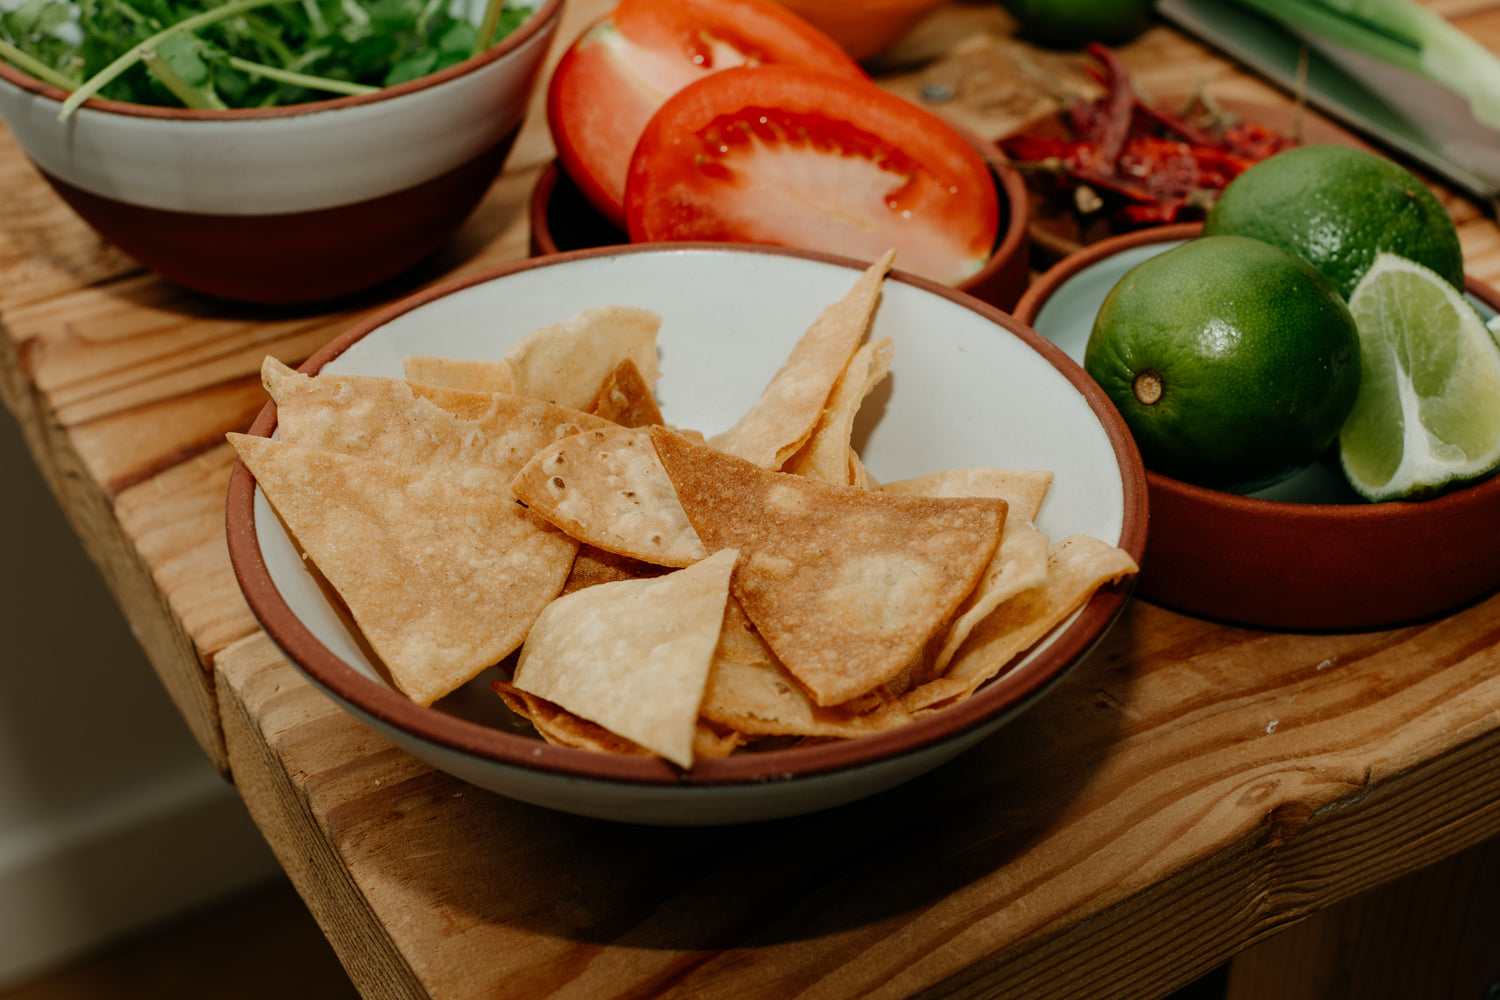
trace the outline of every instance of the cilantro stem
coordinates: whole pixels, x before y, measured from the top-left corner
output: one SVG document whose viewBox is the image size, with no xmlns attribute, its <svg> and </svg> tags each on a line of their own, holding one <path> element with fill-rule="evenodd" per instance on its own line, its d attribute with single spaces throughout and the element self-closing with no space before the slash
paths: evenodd
<svg viewBox="0 0 1500 1000">
<path fill-rule="evenodd" d="M 504 0 L 487 0 L 485 12 L 476 36 L 474 45 L 470 57 L 479 55 L 490 47 L 499 24 L 504 5 Z"/>
<path fill-rule="evenodd" d="M 141 60 L 151 74 L 179 99 L 186 107 L 202 109 L 224 109 L 226 106 L 211 89 L 196 88 L 188 83 L 155 50 L 147 50 L 140 53 Z"/>
<path fill-rule="evenodd" d="M 66 91 L 70 91 L 78 86 L 79 80 L 69 77 L 4 40 L 0 38 L 0 56 L 36 78 Z"/>
<path fill-rule="evenodd" d="M 315 90 L 348 95 L 358 95 L 375 92 L 381 88 L 375 86 L 300 73 L 295 71 L 269 66 L 231 56 L 227 61 L 230 66 L 243 72 L 284 83 Z"/>
<path fill-rule="evenodd" d="M 143 52 L 155 50 L 164 39 L 176 34 L 195 30 L 199 28 L 255 8 L 285 2 L 289 0 L 235 0 L 235 1 L 174 23 L 132 47 L 74 90 L 64 102 L 58 117 L 60 121 L 66 120 L 75 110 L 121 74 L 140 61 Z"/>
</svg>

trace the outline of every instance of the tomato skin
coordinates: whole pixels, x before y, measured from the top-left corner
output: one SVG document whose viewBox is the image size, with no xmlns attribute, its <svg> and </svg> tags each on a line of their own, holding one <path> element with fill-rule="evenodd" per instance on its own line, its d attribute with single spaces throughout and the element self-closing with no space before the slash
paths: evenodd
<svg viewBox="0 0 1500 1000">
<path fill-rule="evenodd" d="M 863 70 L 832 40 L 774 0 L 622 0 L 613 12 L 587 28 L 562 55 L 548 85 L 547 119 L 562 168 L 597 209 L 623 230 L 623 194 L 629 159 L 639 135 L 657 108 L 683 86 L 730 66 L 781 63 L 806 66 L 853 79 L 868 80 Z"/>
<path fill-rule="evenodd" d="M 984 158 L 969 142 L 937 117 L 875 86 L 786 65 L 727 69 L 688 86 L 669 99 L 649 122 L 632 156 L 624 203 L 631 242 L 693 240 L 767 243 L 813 249 L 868 260 L 895 246 L 898 267 L 955 285 L 982 269 L 994 248 L 1001 211 L 994 178 Z"/>
</svg>

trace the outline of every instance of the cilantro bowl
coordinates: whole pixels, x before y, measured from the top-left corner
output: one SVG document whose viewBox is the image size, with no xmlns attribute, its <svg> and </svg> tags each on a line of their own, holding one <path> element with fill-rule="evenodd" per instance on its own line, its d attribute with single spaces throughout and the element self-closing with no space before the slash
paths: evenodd
<svg viewBox="0 0 1500 1000">
<path fill-rule="evenodd" d="M 0 114 L 31 162 L 71 208 L 101 235 L 147 267 L 188 288 L 236 301 L 279 304 L 315 302 L 361 291 L 404 271 L 444 243 L 471 213 L 504 163 L 521 124 L 561 14 L 562 0 L 537 0 L 534 9 L 497 44 L 425 75 L 420 60 L 394 75 L 419 74 L 386 87 L 352 87 L 346 95 L 256 107 L 232 106 L 194 81 L 183 83 L 193 52 L 160 70 L 185 88 L 200 107 L 176 107 L 88 95 L 42 64 L 27 72 L 0 57 Z M 464 24 L 484 22 L 484 6 L 460 9 Z M 276 4 L 243 0 L 247 19 Z"/>
<path fill-rule="evenodd" d="M 381 515 L 384 527 L 337 529 L 319 545 L 314 535 L 384 494 L 385 486 L 361 488 L 348 506 L 306 451 L 293 474 L 312 489 L 309 522 L 256 457 L 235 465 L 226 501 L 230 558 L 249 605 L 269 636 L 302 674 L 365 725 L 438 769 L 510 798 L 583 815 L 660 825 L 702 825 L 769 819 L 831 808 L 913 779 L 978 743 L 1050 691 L 1112 626 L 1130 593 L 1130 570 L 1086 591 L 1008 651 L 962 700 L 876 728 L 826 739 L 751 741 L 723 753 L 699 752 L 684 766 L 661 754 L 615 753 L 541 738 L 546 719 L 518 714 L 508 696 L 540 655 L 540 617 L 512 654 L 487 649 L 476 673 L 424 701 L 403 694 L 402 667 L 375 651 L 372 628 L 456 606 L 468 594 L 496 594 L 541 560 L 509 561 L 497 586 L 478 586 L 466 568 L 451 584 L 423 582 L 477 562 L 441 553 L 426 573 L 413 568 L 470 524 L 437 513 Z M 1050 543 L 1086 536 L 1112 553 L 1139 557 L 1146 540 L 1145 484 L 1139 456 L 1106 396 L 1062 352 L 1001 311 L 945 286 L 893 270 L 882 284 L 868 334 L 871 344 L 890 341 L 890 376 L 866 398 L 839 454 L 854 448 L 872 480 L 863 486 L 815 484 L 842 504 L 812 536 L 812 562 L 839 574 L 883 546 L 921 546 L 947 530 L 913 520 L 883 534 L 855 511 L 898 482 L 945 470 L 1047 470 L 1051 481 L 1030 522 L 1052 561 Z M 681 243 L 600 248 L 531 259 L 425 290 L 350 328 L 293 372 L 283 366 L 269 380 L 352 401 L 375 384 L 411 395 L 400 383 L 412 354 L 489 364 L 535 333 L 587 310 L 644 309 L 659 316 L 655 394 L 662 423 L 712 435 L 738 424 L 814 322 L 860 280 L 864 264 L 826 255 L 770 247 Z M 685 648 L 685 635 L 656 640 L 698 618 L 694 602 L 673 600 L 592 621 L 610 623 L 559 660 L 568 669 L 600 656 L 616 679 L 594 685 L 610 706 L 657 707 L 680 698 L 684 685 L 642 684 L 662 650 Z M 908 585 L 925 571 L 902 556 L 915 575 L 878 576 L 835 610 L 815 598 L 847 587 L 804 587 L 787 624 L 835 642 L 864 630 L 871 607 L 900 614 L 926 599 Z M 273 387 L 273 399 L 235 448 L 294 457 L 307 410 Z M 360 618 L 347 588 L 329 596 L 338 561 L 376 584 L 363 591 L 390 611 Z M 461 440 L 502 442 L 505 455 L 518 451 L 515 427 L 539 424 L 528 417 L 516 424 L 455 427 Z M 811 490 L 799 511 L 819 502 L 808 478 L 761 468 L 776 492 Z M 399 416 L 390 436 L 358 420 L 350 427 L 361 440 L 413 440 L 413 424 Z M 452 647 L 398 623 L 390 633 L 419 654 Z M 681 579 L 724 556 L 726 548 L 711 542 L 715 554 L 645 581 L 643 588 Z M 832 665 L 862 670 L 880 651 L 839 648 Z M 708 628 L 728 633 L 733 612 L 720 591 Z M 382 484 L 409 473 L 382 459 L 364 466 Z M 692 489 L 675 483 L 664 491 L 617 492 L 622 497 L 673 496 L 685 503 Z M 503 600 L 505 611 L 536 597 L 542 586 L 525 583 Z M 377 540 L 396 524 L 424 540 L 408 544 Z M 486 525 L 474 530 L 478 550 L 501 549 Z M 689 460 L 719 484 L 726 481 L 702 453 Z M 502 392 L 484 406 L 520 406 L 525 397 Z M 607 592 L 608 582 L 584 585 L 570 599 Z M 411 413 L 405 406 L 377 404 L 363 414 Z M 507 492 L 491 491 L 499 506 L 519 517 Z M 712 684 L 688 713 L 707 712 Z M 587 438 L 596 431 L 553 437 L 554 445 Z M 1021 609 L 1048 603 L 1034 590 Z M 532 497 L 522 513 L 534 518 L 542 506 Z M 710 676 L 733 656 L 714 654 Z M 488 640 L 497 616 L 477 632 Z M 733 573 L 755 572 L 748 558 Z"/>
</svg>

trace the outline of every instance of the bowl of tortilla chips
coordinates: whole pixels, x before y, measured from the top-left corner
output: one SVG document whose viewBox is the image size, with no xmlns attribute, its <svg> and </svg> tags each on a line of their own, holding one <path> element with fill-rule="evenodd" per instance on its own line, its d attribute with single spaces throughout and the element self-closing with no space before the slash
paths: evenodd
<svg viewBox="0 0 1500 1000">
<path fill-rule="evenodd" d="M 1138 452 L 1105 396 L 1063 353 L 1002 311 L 892 267 L 892 254 L 870 264 L 786 248 L 683 244 L 612 247 L 528 260 L 425 290 L 353 327 L 295 369 L 268 357 L 261 372 L 272 399 L 248 433 L 229 436 L 239 454 L 228 494 L 229 551 L 244 594 L 266 632 L 304 675 L 371 728 L 436 767 L 496 793 L 576 814 L 652 824 L 716 824 L 784 817 L 846 803 L 923 774 L 981 740 L 1049 690 L 1107 631 L 1126 601 L 1145 542 L 1145 479 Z"/>
</svg>

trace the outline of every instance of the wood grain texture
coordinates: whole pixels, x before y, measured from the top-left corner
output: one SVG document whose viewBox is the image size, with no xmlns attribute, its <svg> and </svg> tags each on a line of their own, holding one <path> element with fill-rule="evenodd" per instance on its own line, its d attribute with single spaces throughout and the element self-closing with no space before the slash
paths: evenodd
<svg viewBox="0 0 1500 1000">
<path fill-rule="evenodd" d="M 361 297 L 317 309 L 267 311 L 217 302 L 165 284 L 101 242 L 64 207 L 0 129 L 0 393 L 200 744 L 236 786 L 366 997 L 587 997 L 1157 997 L 1315 913 L 1500 833 L 1500 596 L 1420 626 L 1354 635 L 1288 635 L 1222 627 L 1135 602 L 1102 645 L 1053 694 L 977 749 L 911 785 L 822 815 L 726 830 L 646 830 L 557 814 L 474 790 L 391 747 L 310 687 L 261 634 L 237 589 L 223 544 L 224 494 L 232 458 L 222 434 L 245 426 L 265 400 L 256 375 L 266 353 L 295 364 L 359 318 L 417 288 L 524 257 L 527 197 L 551 150 L 538 93 L 504 174 L 450 246 L 405 277 Z M 1058 106 L 1049 79 L 1085 85 L 1084 56 L 1021 47 L 1006 14 L 990 0 L 951 0 L 875 65 L 881 85 L 918 101 L 929 82 L 949 83 L 956 97 L 929 109 L 994 138 Z M 1121 51 L 1144 88 L 1179 93 L 1203 81 L 1225 97 L 1285 104 L 1286 97 L 1161 25 Z M 1500 283 L 1500 229 L 1470 201 L 1438 188 L 1458 226 L 1470 274 Z M 1488 41 L 1500 4 L 1447 0 L 1442 8 Z M 553 55 L 609 6 L 608 0 L 570 0 Z"/>
</svg>

